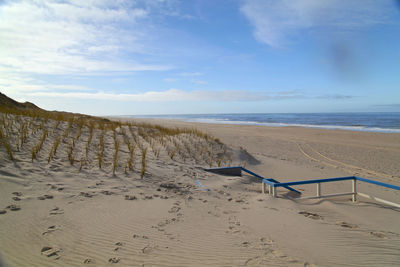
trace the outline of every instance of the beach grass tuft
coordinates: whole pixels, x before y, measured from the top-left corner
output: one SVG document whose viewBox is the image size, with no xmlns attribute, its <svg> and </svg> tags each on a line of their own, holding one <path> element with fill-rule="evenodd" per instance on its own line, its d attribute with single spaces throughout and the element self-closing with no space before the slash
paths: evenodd
<svg viewBox="0 0 400 267">
<path fill-rule="evenodd" d="M 141 167 L 142 165 L 141 172 L 141 178 L 143 178 L 145 174 L 147 166 L 146 158 L 147 152 L 147 148 L 145 148 L 142 150 L 142 154 Z"/>
</svg>

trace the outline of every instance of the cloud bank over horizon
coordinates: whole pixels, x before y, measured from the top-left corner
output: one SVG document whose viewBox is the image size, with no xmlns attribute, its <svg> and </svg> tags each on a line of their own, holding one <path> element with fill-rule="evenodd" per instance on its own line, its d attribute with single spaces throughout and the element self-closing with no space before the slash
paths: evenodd
<svg viewBox="0 0 400 267">
<path fill-rule="evenodd" d="M 244 90 L 243 91 L 225 90 L 221 91 L 211 90 L 206 90 L 186 91 L 178 89 L 170 89 L 166 91 L 148 91 L 143 93 L 131 94 L 110 93 L 102 92 L 35 92 L 27 93 L 27 95 L 36 96 L 62 98 L 91 99 L 124 101 L 133 102 L 168 102 L 172 101 L 176 102 L 187 101 L 212 101 L 216 100 L 224 102 L 237 101 L 251 101 L 253 102 L 271 100 L 300 99 L 308 98 L 329 99 L 348 99 L 356 96 L 344 95 L 323 95 L 311 96 L 298 91 L 284 91 L 276 93 L 264 92 L 258 92 L 250 93 Z"/>
</svg>

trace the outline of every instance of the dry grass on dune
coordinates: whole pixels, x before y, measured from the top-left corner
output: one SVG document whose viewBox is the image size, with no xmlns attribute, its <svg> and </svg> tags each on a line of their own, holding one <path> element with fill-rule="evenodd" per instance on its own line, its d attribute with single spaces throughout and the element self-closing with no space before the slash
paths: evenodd
<svg viewBox="0 0 400 267">
<path fill-rule="evenodd" d="M 231 165 L 232 157 L 226 146 L 218 140 L 207 134 L 192 128 L 171 128 L 145 123 L 125 123 L 112 121 L 105 119 L 78 114 L 53 112 L 31 109 L 24 110 L 8 108 L 1 108 L 0 113 L 0 153 L 6 153 L 9 160 L 14 162 L 31 160 L 32 164 L 39 163 L 69 162 L 71 166 L 80 170 L 98 168 L 113 175 L 130 172 L 137 173 L 143 178 L 149 171 L 149 162 L 166 162 L 177 161 L 183 163 L 190 163 L 208 167 L 226 165 Z"/>
</svg>

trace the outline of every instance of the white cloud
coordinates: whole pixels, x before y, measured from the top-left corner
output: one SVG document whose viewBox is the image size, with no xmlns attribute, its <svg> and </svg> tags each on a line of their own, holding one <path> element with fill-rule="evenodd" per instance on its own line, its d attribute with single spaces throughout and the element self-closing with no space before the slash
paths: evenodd
<svg viewBox="0 0 400 267">
<path fill-rule="evenodd" d="M 142 8 L 132 7 L 131 1 L 125 0 L 79 1 L 73 0 L 61 1 L 33 0 L 31 1 L 7 1 L 0 5 L 0 66 L 3 66 L 2 74 L 13 72 L 18 73 L 55 74 L 81 74 L 97 72 L 142 71 L 156 71 L 169 69 L 172 67 L 159 64 L 143 64 L 133 57 L 126 58 L 126 53 L 147 53 L 146 41 L 148 37 L 146 31 L 146 21 L 149 11 Z"/>
<path fill-rule="evenodd" d="M 191 82 L 195 84 L 203 85 L 208 84 L 208 82 L 201 80 L 192 80 Z"/>
<path fill-rule="evenodd" d="M 163 80 L 163 81 L 168 82 L 175 82 L 178 80 L 174 78 L 166 78 L 164 79 Z"/>
<path fill-rule="evenodd" d="M 181 73 L 178 75 L 187 77 L 194 76 L 201 76 L 204 74 L 200 72 L 185 72 Z"/>
<path fill-rule="evenodd" d="M 79 85 L 67 84 L 50 84 L 45 87 L 50 88 L 52 88 L 52 90 L 57 90 L 74 91 L 92 91 L 95 89 Z"/>
<path fill-rule="evenodd" d="M 51 84 L 34 79 L 26 75 L 8 73 L 5 77 L 0 75 L 0 90 L 6 94 L 15 95 L 21 95 L 32 92 L 51 92 L 55 90 L 70 91 L 93 91 L 94 89 L 86 87 L 81 85 L 71 84 Z M 0 74 L 2 70 L 0 67 Z"/>
<path fill-rule="evenodd" d="M 386 23 L 396 10 L 394 1 L 390 0 L 329 0 L 246 0 L 241 7 L 241 11 L 247 18 L 254 27 L 254 36 L 259 41 L 273 47 L 279 47 L 286 44 L 290 38 L 298 34 L 299 30 L 306 29 L 319 29 L 324 28 L 325 32 L 345 30 L 351 30 L 357 28 L 369 26 L 381 23 Z"/>
</svg>

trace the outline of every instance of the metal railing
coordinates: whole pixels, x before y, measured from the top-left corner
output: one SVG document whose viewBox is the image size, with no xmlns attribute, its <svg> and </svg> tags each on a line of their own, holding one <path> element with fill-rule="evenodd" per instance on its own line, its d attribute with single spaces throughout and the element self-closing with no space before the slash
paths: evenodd
<svg viewBox="0 0 400 267">
<path fill-rule="evenodd" d="M 376 197 L 363 193 L 359 192 L 357 189 L 357 181 L 376 185 L 400 191 L 400 186 L 385 183 L 355 176 L 330 178 L 311 180 L 305 180 L 301 181 L 289 182 L 282 183 L 274 179 L 270 178 L 265 178 L 247 169 L 240 166 L 234 167 L 224 167 L 220 168 L 206 169 L 206 171 L 229 175 L 241 175 L 241 170 L 257 178 L 261 179 L 262 189 L 262 193 L 265 194 L 266 190 L 266 185 L 270 186 L 269 187 L 269 194 L 273 197 L 277 197 L 277 189 L 281 187 L 297 193 L 301 196 L 301 192 L 293 188 L 291 186 L 310 184 L 317 184 L 316 192 L 316 196 L 297 198 L 300 199 L 313 199 L 334 197 L 350 195 L 352 196 L 352 200 L 354 203 L 357 199 L 357 196 L 368 198 L 378 202 L 400 208 L 400 204 L 395 203 Z M 329 182 L 345 181 L 347 180 L 352 181 L 352 188 L 351 192 L 321 195 L 322 184 Z"/>
<path fill-rule="evenodd" d="M 269 187 L 269 194 L 276 198 L 278 187 L 283 187 L 299 185 L 312 184 L 317 184 L 316 192 L 316 196 L 298 198 L 301 199 L 313 199 L 335 197 L 339 196 L 352 195 L 352 200 L 354 203 L 357 199 L 357 196 L 360 196 L 374 200 L 378 202 L 400 208 L 400 204 L 395 203 L 363 193 L 357 191 L 357 181 L 368 183 L 392 189 L 400 191 L 400 187 L 393 185 L 377 181 L 359 177 L 355 176 L 351 176 L 349 177 L 342 177 L 322 179 L 297 181 L 295 182 L 277 183 L 273 182 L 268 179 L 262 179 L 262 192 L 265 193 L 265 186 L 268 185 Z M 346 180 L 352 180 L 352 192 L 339 193 L 335 194 L 322 195 L 321 192 L 322 183 L 342 181 Z"/>
</svg>

